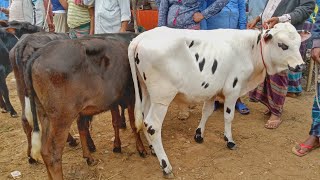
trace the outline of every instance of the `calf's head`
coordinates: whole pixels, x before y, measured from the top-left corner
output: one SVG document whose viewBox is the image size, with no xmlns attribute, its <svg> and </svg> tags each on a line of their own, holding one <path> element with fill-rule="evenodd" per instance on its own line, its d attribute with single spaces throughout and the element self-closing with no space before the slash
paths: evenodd
<svg viewBox="0 0 320 180">
<path fill-rule="evenodd" d="M 294 26 L 289 23 L 280 23 L 276 25 L 275 24 L 274 28 L 264 31 L 262 37 L 263 35 L 262 41 L 264 41 L 262 48 L 264 58 L 267 69 L 267 73 L 271 75 L 278 73 L 285 70 L 289 69 L 293 71 L 303 71 L 305 64 L 300 54 L 299 50 L 301 42 L 309 38 L 311 35 L 310 33 L 301 31 L 302 32 L 297 31 Z"/>
</svg>

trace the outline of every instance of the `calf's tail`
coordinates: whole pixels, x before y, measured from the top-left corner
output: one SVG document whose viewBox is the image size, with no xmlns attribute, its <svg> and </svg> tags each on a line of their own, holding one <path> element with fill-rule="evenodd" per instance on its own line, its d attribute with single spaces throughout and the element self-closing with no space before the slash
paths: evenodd
<svg viewBox="0 0 320 180">
<path fill-rule="evenodd" d="M 133 39 L 128 48 L 128 54 L 129 62 L 131 70 L 133 82 L 134 83 L 135 95 L 135 111 L 134 109 L 135 117 L 135 125 L 137 129 L 138 133 L 143 127 L 143 120 L 142 107 L 142 103 L 140 97 L 139 86 L 137 76 L 137 70 L 135 62 L 135 52 L 140 40 L 142 35 L 140 35 Z"/>
<path fill-rule="evenodd" d="M 33 127 L 32 137 L 31 142 L 32 146 L 31 151 L 31 155 L 35 160 L 39 160 L 41 157 L 40 150 L 41 152 L 41 137 L 39 125 L 37 117 L 36 106 L 35 102 L 36 94 L 33 87 L 32 78 L 32 66 L 36 58 L 36 57 L 30 59 L 27 63 L 26 68 L 24 72 L 24 78 L 27 91 L 29 98 L 26 97 L 25 101 L 26 105 L 25 109 L 26 113 L 27 119 L 31 121 L 32 118 L 32 121 Z"/>
</svg>

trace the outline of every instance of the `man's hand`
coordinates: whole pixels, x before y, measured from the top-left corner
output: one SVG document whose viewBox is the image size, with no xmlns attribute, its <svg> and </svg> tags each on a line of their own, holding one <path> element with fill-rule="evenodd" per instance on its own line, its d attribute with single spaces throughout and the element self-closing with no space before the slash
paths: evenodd
<svg viewBox="0 0 320 180">
<path fill-rule="evenodd" d="M 125 28 L 121 28 L 119 32 L 122 33 L 122 32 L 126 32 L 126 29 Z"/>
<path fill-rule="evenodd" d="M 193 19 L 196 23 L 199 23 L 202 19 L 203 21 L 204 17 L 200 12 L 196 12 L 195 14 L 194 12 Z"/>
<path fill-rule="evenodd" d="M 277 17 L 273 17 L 267 20 L 263 23 L 263 28 L 266 29 L 273 28 L 275 24 L 276 25 L 278 22 L 279 24 L 279 18 Z"/>
<path fill-rule="evenodd" d="M 260 20 L 260 16 L 257 17 L 248 23 L 247 24 L 247 29 L 254 29 L 256 25 Z"/>
<path fill-rule="evenodd" d="M 313 60 L 319 64 L 320 64 L 320 48 L 313 48 L 311 52 L 311 56 Z"/>
</svg>

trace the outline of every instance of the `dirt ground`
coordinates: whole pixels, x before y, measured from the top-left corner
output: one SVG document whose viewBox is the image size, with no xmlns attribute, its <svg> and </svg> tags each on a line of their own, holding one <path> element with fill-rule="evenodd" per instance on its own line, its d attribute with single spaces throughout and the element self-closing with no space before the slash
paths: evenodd
<svg viewBox="0 0 320 180">
<path fill-rule="evenodd" d="M 307 137 L 311 122 L 311 109 L 314 93 L 304 92 L 302 96 L 295 99 L 287 98 L 281 126 L 275 130 L 269 130 L 264 128 L 267 117 L 262 114 L 266 109 L 262 104 L 249 102 L 247 98 L 242 98 L 252 112 L 246 116 L 236 113 L 233 123 L 233 136 L 238 146 L 237 150 L 230 150 L 226 148 L 226 144 L 223 139 L 223 113 L 220 109 L 212 115 L 207 122 L 204 143 L 198 144 L 194 141 L 193 137 L 201 115 L 201 104 L 192 110 L 190 118 L 184 121 L 178 120 L 178 110 L 176 105 L 172 104 L 166 117 L 163 129 L 163 144 L 172 166 L 176 179 L 298 179 L 320 179 L 320 150 L 315 150 L 307 156 L 301 158 L 293 155 L 290 150 L 294 145 Z M 121 154 L 113 154 L 112 149 L 113 130 L 110 113 L 104 113 L 95 117 L 92 126 L 92 135 L 97 147 L 97 152 L 93 153 L 94 158 L 99 159 L 99 164 L 93 167 L 88 167 L 82 156 L 81 145 L 73 148 L 66 145 L 63 156 L 63 168 L 65 179 L 158 179 L 162 179 L 162 172 L 158 161 L 155 156 L 149 155 L 145 158 L 141 158 L 135 150 L 135 141 L 129 128 L 121 131 L 121 138 L 123 146 Z M 9 114 L 0 114 L 0 179 L 12 179 L 10 172 L 17 170 L 22 173 L 22 179 L 28 180 L 47 179 L 46 169 L 43 163 L 35 165 L 29 165 L 26 156 L 27 143 L 19 118 L 10 118 Z M 10 91 L 10 97 L 14 107 L 20 114 L 21 110 L 15 87 L 15 82 L 11 73 L 7 80 Z M 76 127 L 73 125 L 71 133 L 77 135 Z M 147 142 L 143 139 L 146 147 Z"/>
</svg>

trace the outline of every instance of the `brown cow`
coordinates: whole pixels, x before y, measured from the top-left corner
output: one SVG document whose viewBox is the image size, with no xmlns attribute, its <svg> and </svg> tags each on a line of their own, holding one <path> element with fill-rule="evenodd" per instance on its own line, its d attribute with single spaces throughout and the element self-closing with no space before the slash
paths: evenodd
<svg viewBox="0 0 320 180">
<path fill-rule="evenodd" d="M 63 149 L 67 138 L 70 127 L 74 119 L 78 119 L 79 123 L 79 116 L 91 116 L 108 110 L 112 110 L 117 113 L 112 113 L 113 125 L 115 130 L 116 138 L 119 131 L 117 120 L 119 117 L 118 104 L 122 101 L 127 102 L 130 122 L 136 137 L 136 146 L 140 154 L 145 154 L 146 152 L 139 135 L 134 126 L 133 110 L 134 102 L 134 92 L 127 54 L 127 44 L 117 40 L 101 38 L 96 37 L 91 39 L 65 40 L 60 40 L 49 43 L 38 51 L 35 54 L 28 62 L 27 68 L 25 71 L 25 80 L 30 100 L 34 128 L 32 140 L 39 146 L 32 146 L 32 154 L 35 158 L 40 151 L 47 168 L 49 179 L 63 179 L 62 166 L 61 162 Z M 83 155 L 89 162 L 93 161 L 91 154 L 86 148 L 86 139 L 80 131 L 81 144 L 83 142 Z M 41 136 L 40 133 L 37 117 L 39 118 L 41 125 Z M 120 147 L 120 139 L 114 142 Z"/>
<path fill-rule="evenodd" d="M 42 47 L 49 42 L 60 39 L 69 39 L 69 36 L 66 34 L 62 34 L 42 32 L 38 32 L 33 34 L 23 35 L 17 43 L 12 49 L 9 54 L 9 59 L 16 79 L 17 91 L 18 96 L 21 104 L 22 110 L 21 119 L 23 128 L 25 133 L 27 137 L 28 146 L 27 153 L 29 163 L 35 163 L 36 161 L 30 156 L 31 150 L 31 136 L 32 128 L 28 122 L 25 112 L 25 103 L 26 91 L 24 79 L 23 74 L 23 69 L 27 61 L 32 55 L 35 51 Z M 76 140 L 69 134 L 68 141 L 70 146 L 76 146 L 77 144 Z M 88 149 L 92 150 L 93 145 Z"/>
</svg>

